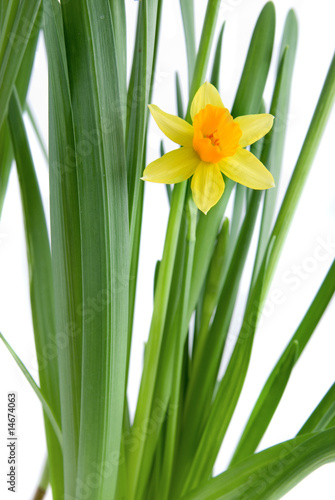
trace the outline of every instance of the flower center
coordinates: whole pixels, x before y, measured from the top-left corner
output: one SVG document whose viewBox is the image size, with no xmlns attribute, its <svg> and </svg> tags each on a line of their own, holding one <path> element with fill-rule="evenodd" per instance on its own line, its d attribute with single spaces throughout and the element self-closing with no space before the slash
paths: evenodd
<svg viewBox="0 0 335 500">
<path fill-rule="evenodd" d="M 193 143 L 193 147 L 200 157 L 202 161 L 212 163 L 217 163 L 221 160 L 226 157 L 232 156 L 236 153 L 242 133 L 239 125 L 235 122 L 227 109 L 223 107 L 219 107 L 208 104 L 194 117 L 193 124 L 194 132 Z"/>
</svg>

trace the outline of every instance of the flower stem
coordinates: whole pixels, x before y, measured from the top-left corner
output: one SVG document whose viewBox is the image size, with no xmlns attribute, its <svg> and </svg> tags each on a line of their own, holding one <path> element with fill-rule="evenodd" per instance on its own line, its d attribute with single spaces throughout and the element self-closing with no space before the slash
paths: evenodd
<svg viewBox="0 0 335 500">
<path fill-rule="evenodd" d="M 175 185 L 172 195 L 171 206 L 162 260 L 160 266 L 151 325 L 147 344 L 142 377 L 137 406 L 134 422 L 131 431 L 131 441 L 137 445 L 132 445 L 132 449 L 128 456 L 129 476 L 132 481 L 129 486 L 129 500 L 136 498 L 136 489 L 139 477 L 141 462 L 145 445 L 145 439 L 148 434 L 149 418 L 152 405 L 155 383 L 167 309 L 173 270 L 180 227 L 183 211 L 185 195 L 187 183 L 183 182 Z M 142 439 L 137 439 L 139 431 Z"/>
</svg>

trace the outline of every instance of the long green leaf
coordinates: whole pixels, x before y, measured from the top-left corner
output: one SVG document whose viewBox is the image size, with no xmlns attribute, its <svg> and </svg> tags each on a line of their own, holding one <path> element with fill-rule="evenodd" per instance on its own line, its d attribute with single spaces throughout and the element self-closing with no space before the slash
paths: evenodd
<svg viewBox="0 0 335 500">
<path fill-rule="evenodd" d="M 159 0 L 152 3 L 149 9 L 140 7 L 138 13 L 137 30 L 132 71 L 128 94 L 127 149 L 127 161 L 131 168 L 137 170 L 139 175 L 143 170 L 146 163 L 146 151 L 147 145 L 146 140 L 148 123 L 147 104 L 151 100 L 158 49 L 160 26 L 163 1 Z M 128 372 L 132 334 L 138 268 L 145 183 L 139 181 L 135 173 L 135 177 L 129 177 L 134 189 L 130 188 L 129 193 L 130 206 L 136 207 L 130 217 L 130 249 L 131 253 L 130 264 L 130 272 L 129 295 L 127 371 L 126 380 L 128 380 Z M 127 464 L 119 470 L 122 476 L 119 482 L 120 486 L 118 495 L 123 484 L 124 493 L 128 490 L 127 473 Z M 127 456 L 127 447 L 125 443 L 125 437 L 129 432 L 129 426 L 125 426 L 123 436 L 123 448 L 125 456 Z M 140 153 L 136 157 L 133 139 L 138 141 L 135 146 Z M 134 87 L 135 81 L 142 81 L 141 87 Z M 141 128 L 142 124 L 145 128 L 143 137 Z M 134 120 L 129 120 L 132 115 Z M 138 91 L 142 95 L 139 98 Z M 137 128 L 140 122 L 140 129 Z"/>
<path fill-rule="evenodd" d="M 78 194 L 81 237 L 82 287 L 82 303 L 81 312 L 83 321 L 81 406 L 76 499 L 85 490 L 87 499 L 105 498 L 115 495 L 118 468 L 114 461 L 120 452 L 125 393 L 125 375 L 127 355 L 129 252 L 129 226 L 126 169 L 122 115 L 117 64 L 117 55 L 112 17 L 107 0 L 91 2 L 75 0 L 61 3 L 64 25 L 65 41 L 73 116 L 78 185 Z M 109 464 L 109 474 L 96 474 L 104 464 Z M 98 477 L 94 484 L 88 482 L 91 476 Z"/>
<path fill-rule="evenodd" d="M 135 231 L 136 210 L 139 202 L 141 177 L 145 150 L 144 146 L 147 123 L 147 116 L 148 112 L 147 108 L 153 75 L 153 67 L 157 20 L 158 6 L 158 0 L 148 0 L 139 4 L 136 35 L 132 69 L 128 92 L 127 117 L 127 126 L 126 130 L 128 181 L 129 214 L 131 233 L 131 242 Z"/>
<path fill-rule="evenodd" d="M 261 104 L 261 99 L 259 99 L 259 88 L 264 89 L 264 84 L 267 77 L 269 65 L 271 61 L 273 44 L 274 30 L 274 6 L 272 2 L 268 2 L 263 9 L 260 15 L 255 28 L 240 82 L 237 92 L 232 111 L 232 117 L 258 112 Z M 237 184 L 235 192 L 234 206 L 233 215 L 231 223 L 231 230 L 229 246 L 229 260 L 231 259 L 239 234 L 243 211 L 246 189 L 243 185 Z M 273 17 L 273 31 L 267 33 L 271 41 L 266 42 L 266 31 L 264 30 L 267 15 L 271 20 L 271 14 Z M 252 109 L 252 103 L 258 99 L 258 107 Z M 253 80 L 253 85 L 247 84 Z M 266 29 L 270 30 L 270 26 Z M 257 66 L 257 71 L 254 70 Z"/>
<path fill-rule="evenodd" d="M 39 25 L 42 20 L 42 17 L 39 12 L 36 20 L 34 34 L 29 38 L 21 64 L 15 81 L 15 85 L 17 90 L 21 105 L 23 108 L 25 103 L 35 55 L 39 31 Z M 11 145 L 10 135 L 7 121 L 5 120 L 0 128 L 0 216 L 1 214 L 7 188 L 10 171 L 13 159 L 13 153 Z M 14 1 L 11 5 L 15 5 Z M 3 1 L 2 5 L 5 5 Z"/>
<path fill-rule="evenodd" d="M 208 65 L 217 20 L 220 6 L 220 2 L 217 0 L 208 0 L 206 12 L 202 30 L 201 38 L 198 50 L 191 82 L 188 107 L 185 120 L 190 121 L 190 111 L 193 97 L 204 81 Z"/>
<path fill-rule="evenodd" d="M 182 16 L 183 24 L 186 46 L 187 55 L 188 73 L 189 84 L 191 85 L 196 57 L 195 27 L 194 10 L 194 0 L 180 0 L 180 4 Z"/>
<path fill-rule="evenodd" d="M 293 368 L 297 360 L 298 342 L 294 340 L 289 346 L 272 372 L 265 385 L 255 405 L 233 457 L 230 466 L 234 465 L 243 459 L 253 454 L 257 447 L 274 414 L 289 380 Z"/>
<path fill-rule="evenodd" d="M 55 294 L 56 328 L 58 332 L 62 332 L 63 339 L 59 349 L 60 387 L 62 424 L 64 440 L 63 452 L 64 460 L 64 480 L 65 496 L 76 497 L 76 480 L 78 461 L 81 395 L 82 328 L 82 290 L 81 245 L 76 155 L 69 84 L 61 7 L 57 0 L 45 0 L 43 4 L 45 21 L 44 31 L 49 63 L 49 102 L 50 206 L 52 258 Z"/>
<path fill-rule="evenodd" d="M 280 358 L 273 369 L 264 386 L 243 432 L 242 436 L 232 459 L 233 464 L 253 453 L 256 449 L 278 405 L 289 379 L 291 371 L 306 346 L 331 299 L 335 291 L 335 261 L 330 268 L 320 288 L 307 312 L 294 335 Z M 307 424 L 305 433 L 320 429 L 310 428 Z"/>
<path fill-rule="evenodd" d="M 10 2 L 7 8 L 7 13 L 0 41 L 0 86 L 1 90 L 0 97 L 0 127 L 6 116 L 8 105 L 23 58 L 26 48 L 31 37 L 36 36 L 36 29 L 39 30 L 39 21 L 37 17 L 42 0 L 25 0 L 21 1 L 15 0 Z"/>
<path fill-rule="evenodd" d="M 318 101 L 307 133 L 296 164 L 277 218 L 271 234 L 270 240 L 274 241 L 271 251 L 266 260 L 266 279 L 263 289 L 263 300 L 271 283 L 278 260 L 299 200 L 310 170 L 335 100 L 335 54 L 334 54 Z M 261 265 L 265 265 L 264 257 Z M 260 267 L 260 273 L 262 273 L 261 266 Z"/>
<path fill-rule="evenodd" d="M 133 86 L 133 80 L 144 78 L 143 72 L 145 68 L 138 61 L 137 51 L 135 45 L 133 67 L 128 97 L 130 112 L 140 116 L 139 121 L 127 122 L 128 131 L 127 140 L 130 141 L 136 137 L 138 144 L 137 152 L 141 153 L 136 156 L 135 152 L 136 144 L 127 143 L 127 162 L 132 162 L 133 168 L 140 169 L 137 173 L 139 174 L 144 170 L 146 163 L 146 155 L 147 143 L 146 139 L 148 123 L 147 106 L 152 94 L 155 70 L 157 58 L 159 35 L 163 0 L 158 0 L 156 16 L 156 28 L 154 32 L 154 38 L 149 37 L 150 43 L 154 45 L 147 46 L 147 55 L 150 59 L 152 64 L 151 71 L 145 74 L 146 79 L 140 91 L 144 93 L 141 99 L 137 96 L 136 91 Z M 130 350 L 132 335 L 138 267 L 144 196 L 145 182 L 139 182 L 139 177 L 131 178 L 134 188 L 134 192 L 130 191 L 129 195 L 136 208 L 130 222 L 130 272 L 129 295 L 128 353 L 127 360 L 129 366 Z M 152 11 L 147 19 L 140 8 L 138 15 L 138 30 L 142 35 L 138 35 L 137 43 L 143 43 L 142 37 L 146 37 L 151 30 L 148 28 L 146 23 L 152 23 L 154 20 Z M 145 130 L 143 137 L 137 129 L 138 123 L 142 124 L 142 121 L 145 116 L 144 122 Z M 139 58 L 144 57 L 139 48 Z M 140 159 L 143 163 L 140 167 Z M 142 161 L 140 156 L 143 153 Z M 143 35 L 144 31 L 147 35 Z"/>
<path fill-rule="evenodd" d="M 287 16 L 284 29 L 279 56 L 279 65 L 282 64 L 282 59 L 286 51 L 284 73 L 282 77 L 282 83 L 278 106 L 279 113 L 275 118 L 273 129 L 273 134 L 277 137 L 271 151 L 271 170 L 277 187 L 266 191 L 264 201 L 261 225 L 256 256 L 253 273 L 252 284 L 253 285 L 258 273 L 260 264 L 264 255 L 272 223 L 278 191 L 278 185 L 280 181 L 280 174 L 283 156 L 286 131 L 286 125 L 289 107 L 290 93 L 294 64 L 296 52 L 298 32 L 297 21 L 294 11 L 290 10 Z"/>
<path fill-rule="evenodd" d="M 221 28 L 217 43 L 216 48 L 213 64 L 211 76 L 210 80 L 213 85 L 218 89 L 219 89 L 220 85 L 220 78 L 221 64 L 222 42 L 225 25 L 225 23 L 224 23 Z"/>
<path fill-rule="evenodd" d="M 151 99 L 157 58 L 158 46 L 163 0 L 154 0 L 148 11 L 146 6 L 138 9 L 137 32 L 134 50 L 132 70 L 128 93 L 126 144 L 126 150 L 128 170 L 128 188 L 130 219 L 130 267 L 128 329 L 127 368 L 127 382 L 132 337 L 136 290 L 138 269 L 145 183 L 140 180 L 140 175 L 146 164 L 146 160 L 148 120 L 147 105 Z M 135 83 L 140 81 L 142 85 L 134 87 Z M 152 28 L 155 22 L 155 29 Z"/>
<path fill-rule="evenodd" d="M 121 105 L 123 125 L 125 130 L 126 124 L 126 115 L 127 93 L 127 44 L 126 21 L 125 0 L 108 0 L 112 20 L 115 39 L 116 54 L 117 60 L 117 72 L 119 80 L 120 101 Z M 101 14 L 101 19 L 104 19 L 104 14 Z"/>
<path fill-rule="evenodd" d="M 261 452 L 249 458 L 209 481 L 197 489 L 182 497 L 182 500 L 261 500 L 267 499 L 278 500 L 306 476 L 319 467 L 327 463 L 335 461 L 335 427 L 322 432 L 299 437 L 282 443 Z"/>
<path fill-rule="evenodd" d="M 310 433 L 319 431 L 324 430 L 332 425 L 335 417 L 335 382 L 330 388 L 324 397 L 315 409 L 302 427 L 297 434 L 297 436 Z"/>
<path fill-rule="evenodd" d="M 22 361 L 9 344 L 4 337 L 0 331 L 0 337 L 3 342 L 15 361 L 41 403 L 45 414 L 49 420 L 52 427 L 59 442 L 60 446 L 62 446 L 63 439 L 62 438 L 62 434 L 59 423 L 56 418 L 41 390 L 38 386 L 28 370 Z"/>
<path fill-rule="evenodd" d="M 60 422 L 60 407 L 57 342 L 55 320 L 52 272 L 50 249 L 46 222 L 41 197 L 28 142 L 22 117 L 22 112 L 16 91 L 14 91 L 9 104 L 8 119 L 14 153 L 19 179 L 25 227 L 30 280 L 30 296 L 40 383 L 41 390 L 51 407 L 56 418 Z M 58 500 L 63 498 L 63 463 L 61 450 L 56 436 L 47 418 L 45 418 L 45 423 L 50 469 L 51 482 L 54 498 Z"/>
</svg>

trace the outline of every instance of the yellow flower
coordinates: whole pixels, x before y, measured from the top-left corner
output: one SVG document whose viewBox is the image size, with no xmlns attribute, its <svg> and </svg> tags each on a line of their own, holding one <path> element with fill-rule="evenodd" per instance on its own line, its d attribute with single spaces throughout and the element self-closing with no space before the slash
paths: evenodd
<svg viewBox="0 0 335 500">
<path fill-rule="evenodd" d="M 191 117 L 193 125 L 176 116 L 168 114 L 155 105 L 148 106 L 158 126 L 167 137 L 182 147 L 168 153 L 148 165 L 143 172 L 142 180 L 160 183 L 172 184 L 184 181 L 192 176 L 191 187 L 194 201 L 198 208 L 206 214 L 219 200 L 223 194 L 225 185 L 221 172 L 234 181 L 256 190 L 267 189 L 274 186 L 274 181 L 272 175 L 258 159 L 251 153 L 243 148 L 257 141 L 270 131 L 273 124 L 273 116 L 269 114 L 246 115 L 233 119 L 229 112 L 223 105 L 220 95 L 214 86 L 206 82 L 198 90 L 192 102 L 191 109 Z"/>
</svg>

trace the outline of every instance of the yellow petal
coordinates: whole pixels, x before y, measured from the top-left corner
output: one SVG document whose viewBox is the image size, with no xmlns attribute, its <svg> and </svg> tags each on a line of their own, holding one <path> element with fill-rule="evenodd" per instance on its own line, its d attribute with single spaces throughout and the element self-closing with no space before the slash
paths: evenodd
<svg viewBox="0 0 335 500">
<path fill-rule="evenodd" d="M 194 174 L 191 182 L 191 186 L 194 202 L 201 211 L 206 214 L 220 199 L 224 191 L 225 184 L 218 165 L 209 163 L 201 162 Z"/>
<path fill-rule="evenodd" d="M 158 106 L 154 105 L 149 105 L 149 108 L 152 115 L 158 126 L 166 136 L 174 142 L 180 145 L 185 146 L 192 146 L 193 134 L 193 127 L 189 123 L 182 119 L 176 116 L 167 113 L 161 110 Z"/>
<path fill-rule="evenodd" d="M 184 147 L 172 151 L 166 154 L 162 157 L 149 164 L 144 170 L 142 180 L 159 183 L 171 184 L 181 182 L 189 178 L 195 171 L 200 162 L 200 159 L 193 149 L 194 148 Z"/>
<path fill-rule="evenodd" d="M 222 101 L 218 91 L 213 85 L 206 81 L 199 89 L 196 93 L 193 99 L 190 112 L 192 120 L 193 121 L 195 115 L 204 108 L 208 103 L 214 106 L 223 107 Z"/>
<path fill-rule="evenodd" d="M 238 149 L 234 156 L 226 158 L 219 163 L 219 166 L 221 170 L 226 176 L 235 181 L 250 188 L 258 190 L 267 189 L 274 186 L 274 180 L 272 175 L 260 161 L 250 152 L 244 149 Z"/>
<path fill-rule="evenodd" d="M 248 115 L 235 118 L 235 122 L 239 124 L 242 134 L 239 144 L 241 147 L 245 147 L 257 141 L 265 135 L 271 130 L 273 123 L 274 116 L 267 114 L 256 114 L 254 115 Z"/>
</svg>

